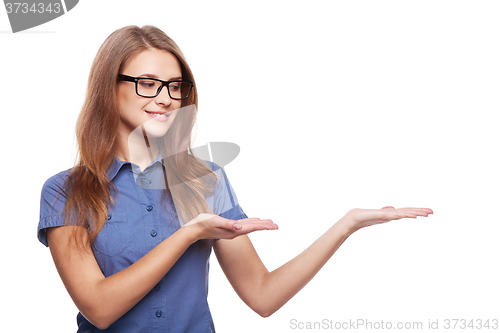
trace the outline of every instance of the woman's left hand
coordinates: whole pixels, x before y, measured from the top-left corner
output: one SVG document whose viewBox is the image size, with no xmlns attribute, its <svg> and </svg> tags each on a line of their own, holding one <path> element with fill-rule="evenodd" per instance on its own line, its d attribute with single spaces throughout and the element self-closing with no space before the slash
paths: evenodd
<svg viewBox="0 0 500 333">
<path fill-rule="evenodd" d="M 194 230 L 195 240 L 202 239 L 233 239 L 239 236 L 262 230 L 275 230 L 279 227 L 269 219 L 251 218 L 246 218 L 238 220 L 232 220 L 213 214 L 202 213 L 184 225 L 183 228 L 189 228 L 190 230 Z"/>
<path fill-rule="evenodd" d="M 387 206 L 380 209 L 351 209 L 338 223 L 345 226 L 350 234 L 362 228 L 377 224 L 385 223 L 394 220 L 398 220 L 404 218 L 415 218 L 418 216 L 422 216 L 426 217 L 430 214 L 434 214 L 432 210 L 428 208 L 400 208 L 396 209 L 391 206 Z"/>
</svg>

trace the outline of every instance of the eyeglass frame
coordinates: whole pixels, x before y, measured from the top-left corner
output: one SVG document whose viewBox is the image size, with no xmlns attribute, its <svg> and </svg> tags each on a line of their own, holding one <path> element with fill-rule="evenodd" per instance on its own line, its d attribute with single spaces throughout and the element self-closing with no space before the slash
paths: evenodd
<svg viewBox="0 0 500 333">
<path fill-rule="evenodd" d="M 158 79 L 146 77 L 133 77 L 123 74 L 118 74 L 118 79 L 122 81 L 133 82 L 135 83 L 135 91 L 138 96 L 146 98 L 154 98 L 158 96 L 162 90 L 165 85 L 170 98 L 176 100 L 183 100 L 189 97 L 193 87 L 193 83 L 189 81 L 179 80 L 165 81 Z M 161 83 L 161 85 L 158 89 L 156 95 L 152 96 L 146 96 L 139 94 L 138 89 L 138 83 L 140 79 L 145 79 L 150 80 L 157 81 Z M 190 84 L 189 89 L 187 96 L 183 98 L 172 97 L 170 91 L 169 87 L 170 83 L 176 83 L 178 82 L 182 82 Z"/>
</svg>

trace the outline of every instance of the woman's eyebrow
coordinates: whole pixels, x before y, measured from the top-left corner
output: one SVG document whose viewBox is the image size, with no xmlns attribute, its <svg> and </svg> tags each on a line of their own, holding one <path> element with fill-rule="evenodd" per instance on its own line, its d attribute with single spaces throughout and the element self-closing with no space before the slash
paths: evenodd
<svg viewBox="0 0 500 333">
<path fill-rule="evenodd" d="M 155 74 L 152 74 L 147 73 L 139 75 L 139 77 L 146 77 L 150 78 L 159 79 L 159 76 Z M 178 80 L 182 80 L 182 77 L 180 76 L 175 77 L 171 78 L 168 80 L 166 81 Z"/>
<path fill-rule="evenodd" d="M 147 73 L 139 75 L 139 77 L 147 77 L 156 79 L 160 79 L 159 78 L 157 75 L 153 74 L 150 74 Z"/>
</svg>

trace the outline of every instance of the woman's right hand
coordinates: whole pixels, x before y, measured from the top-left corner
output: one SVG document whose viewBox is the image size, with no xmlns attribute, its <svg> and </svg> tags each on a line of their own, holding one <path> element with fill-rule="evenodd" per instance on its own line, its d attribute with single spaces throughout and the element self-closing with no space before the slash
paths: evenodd
<svg viewBox="0 0 500 333">
<path fill-rule="evenodd" d="M 434 212 L 428 208 L 399 208 L 397 209 L 391 206 L 387 206 L 380 209 L 358 209 L 358 208 L 350 210 L 341 220 L 336 223 L 345 226 L 345 230 L 348 230 L 349 234 L 351 234 L 359 229 L 378 224 L 386 223 L 387 222 L 404 218 L 416 218 L 420 216 L 426 217 Z"/>
<path fill-rule="evenodd" d="M 199 215 L 184 225 L 183 228 L 190 228 L 195 234 L 196 239 L 230 239 L 256 231 L 263 230 L 275 230 L 279 227 L 269 219 L 252 218 L 248 218 L 237 220 L 230 220 L 217 215 L 204 213 Z"/>
</svg>

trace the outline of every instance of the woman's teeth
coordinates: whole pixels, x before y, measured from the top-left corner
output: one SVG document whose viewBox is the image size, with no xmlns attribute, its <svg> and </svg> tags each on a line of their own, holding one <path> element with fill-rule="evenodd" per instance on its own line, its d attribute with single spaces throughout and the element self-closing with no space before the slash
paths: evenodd
<svg viewBox="0 0 500 333">
<path fill-rule="evenodd" d="M 155 116 L 168 117 L 169 115 L 165 113 L 164 114 L 156 113 L 149 113 Z"/>
</svg>

